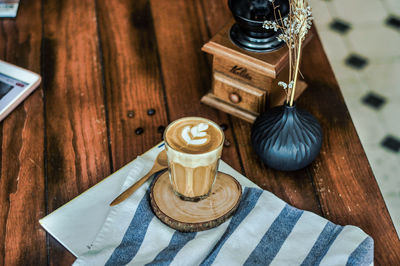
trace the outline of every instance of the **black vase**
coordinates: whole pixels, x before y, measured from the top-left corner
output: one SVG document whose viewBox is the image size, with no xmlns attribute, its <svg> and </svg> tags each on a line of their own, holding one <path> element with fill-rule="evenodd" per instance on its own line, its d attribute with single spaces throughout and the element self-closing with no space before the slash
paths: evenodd
<svg viewBox="0 0 400 266">
<path fill-rule="evenodd" d="M 266 165 L 272 168 L 283 171 L 293 171 L 303 168 L 312 162 L 319 153 L 322 142 L 322 130 L 319 123 L 315 117 L 306 111 L 297 109 L 295 105 L 291 106 L 285 105 L 273 108 L 262 114 L 258 117 L 253 125 L 251 136 L 252 144 L 256 152 L 261 158 Z"/>
</svg>

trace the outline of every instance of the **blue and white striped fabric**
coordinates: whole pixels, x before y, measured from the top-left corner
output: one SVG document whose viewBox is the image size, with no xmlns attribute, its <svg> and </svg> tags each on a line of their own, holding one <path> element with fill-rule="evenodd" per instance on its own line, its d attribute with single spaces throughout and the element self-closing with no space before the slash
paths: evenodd
<svg viewBox="0 0 400 266">
<path fill-rule="evenodd" d="M 149 183 L 143 186 L 124 202 L 112 208 L 103 226 L 88 252 L 77 259 L 74 265 L 373 265 L 373 240 L 360 229 L 354 226 L 342 226 L 336 225 L 321 217 L 310 212 L 299 210 L 287 204 L 269 192 L 257 188 L 243 187 L 243 196 L 237 211 L 232 218 L 216 228 L 196 233 L 184 233 L 176 231 L 163 224 L 154 215 L 149 204 L 148 191 Z M 146 173 L 151 167 L 152 163 L 139 157 L 136 162 L 122 190 Z"/>
</svg>

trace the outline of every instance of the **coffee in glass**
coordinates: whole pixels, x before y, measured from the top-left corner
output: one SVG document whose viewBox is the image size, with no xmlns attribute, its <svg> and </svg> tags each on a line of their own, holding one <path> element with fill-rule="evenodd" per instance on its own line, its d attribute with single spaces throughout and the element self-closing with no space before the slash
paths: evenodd
<svg viewBox="0 0 400 266">
<path fill-rule="evenodd" d="M 201 199 L 207 197 L 211 190 L 216 177 L 224 140 L 224 133 L 218 125 L 207 119 L 199 117 L 185 117 L 172 122 L 167 128 L 164 133 L 165 144 L 168 160 L 168 165 L 170 180 L 174 192 L 184 200 L 196 201 Z"/>
</svg>

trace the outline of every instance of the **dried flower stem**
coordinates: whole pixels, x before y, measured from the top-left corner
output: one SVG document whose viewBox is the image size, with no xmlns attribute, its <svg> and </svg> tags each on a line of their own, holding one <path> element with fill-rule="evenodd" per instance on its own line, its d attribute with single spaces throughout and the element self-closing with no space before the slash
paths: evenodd
<svg viewBox="0 0 400 266">
<path fill-rule="evenodd" d="M 298 57 L 297 55 L 298 60 L 296 60 L 296 64 L 294 80 L 293 88 L 291 92 L 291 95 L 290 102 L 289 106 L 293 106 L 293 104 L 295 92 L 297 81 L 299 71 L 299 67 L 301 55 L 301 51 L 302 45 L 301 47 L 302 42 L 301 38 L 299 41 L 298 50 Z"/>
<path fill-rule="evenodd" d="M 289 77 L 288 84 L 282 81 L 278 81 L 278 85 L 283 87 L 286 93 L 286 102 L 291 106 L 293 105 L 294 97 L 297 83 L 298 75 L 300 71 L 299 68 L 301 56 L 301 50 L 303 42 L 308 31 L 311 27 L 312 19 L 310 6 L 307 0 L 289 0 L 289 14 L 283 19 L 279 7 L 274 5 L 274 0 L 269 0 L 273 4 L 275 21 L 265 21 L 263 27 L 267 29 L 272 29 L 276 31 L 280 30 L 282 33 L 277 38 L 280 40 L 285 42 L 289 50 Z M 280 18 L 277 18 L 276 14 L 277 12 Z"/>
<path fill-rule="evenodd" d="M 292 49 L 289 49 L 289 76 L 288 80 L 290 81 L 292 76 Z M 287 91 L 286 94 L 286 102 L 289 102 L 289 98 L 291 94 L 291 91 Z"/>
</svg>

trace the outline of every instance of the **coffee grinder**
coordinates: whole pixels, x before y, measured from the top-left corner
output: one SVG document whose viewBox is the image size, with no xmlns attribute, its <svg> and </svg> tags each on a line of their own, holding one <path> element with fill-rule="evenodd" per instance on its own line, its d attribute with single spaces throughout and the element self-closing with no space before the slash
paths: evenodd
<svg viewBox="0 0 400 266">
<path fill-rule="evenodd" d="M 286 97 L 285 92 L 278 84 L 279 80 L 288 81 L 288 49 L 284 42 L 280 41 L 276 38 L 280 33 L 262 28 L 264 20 L 275 20 L 273 4 L 268 0 L 229 0 L 228 4 L 235 21 L 231 21 L 208 42 L 202 47 L 203 51 L 213 56 L 212 86 L 211 91 L 202 97 L 201 102 L 240 118 L 251 123 L 255 120 L 258 115 L 266 109 L 283 104 Z M 275 6 L 279 8 L 282 18 L 289 14 L 289 0 L 275 0 Z M 295 99 L 308 87 L 305 82 L 299 81 L 296 92 Z"/>
</svg>

